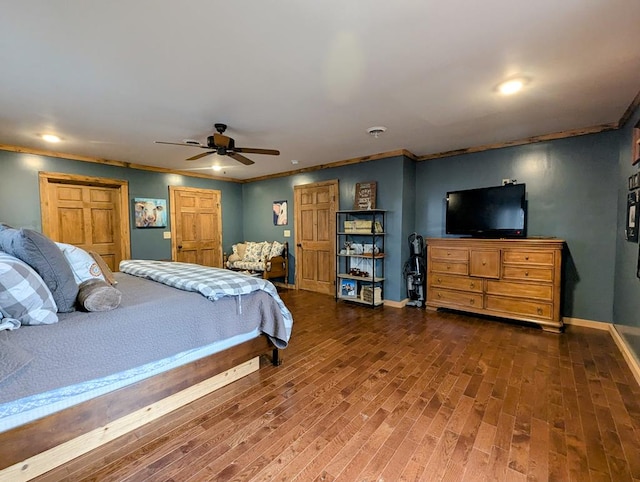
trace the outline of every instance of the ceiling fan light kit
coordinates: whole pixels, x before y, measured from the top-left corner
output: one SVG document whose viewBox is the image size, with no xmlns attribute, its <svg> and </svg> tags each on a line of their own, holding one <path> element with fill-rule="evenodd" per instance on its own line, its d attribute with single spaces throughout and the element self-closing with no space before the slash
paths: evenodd
<svg viewBox="0 0 640 482">
<path fill-rule="evenodd" d="M 187 139 L 181 143 L 158 141 L 154 141 L 157 143 L 193 147 L 199 147 L 205 149 L 210 149 L 210 151 L 196 155 L 186 159 L 188 161 L 196 160 L 212 154 L 217 154 L 221 156 L 228 156 L 243 164 L 248 165 L 254 164 L 255 162 L 241 154 L 246 153 L 269 155 L 279 155 L 280 151 L 273 149 L 264 149 L 256 148 L 236 147 L 234 139 L 223 134 L 227 128 L 227 124 L 217 123 L 214 126 L 218 132 L 207 137 L 207 145 L 203 145 L 199 142 L 195 140 Z"/>
</svg>

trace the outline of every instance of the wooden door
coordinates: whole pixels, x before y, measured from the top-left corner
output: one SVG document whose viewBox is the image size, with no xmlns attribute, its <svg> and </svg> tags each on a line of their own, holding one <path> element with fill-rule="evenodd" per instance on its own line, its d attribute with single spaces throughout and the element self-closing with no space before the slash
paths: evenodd
<svg viewBox="0 0 640 482">
<path fill-rule="evenodd" d="M 170 186 L 171 221 L 173 234 L 172 247 L 172 259 L 180 262 L 193 263 L 215 267 L 222 267 L 222 231 L 221 208 L 221 191 Z"/>
<path fill-rule="evenodd" d="M 303 185 L 294 187 L 295 204 L 296 284 L 298 288 L 328 294 L 335 294 L 335 215 L 339 202 L 338 180 Z"/>
<path fill-rule="evenodd" d="M 55 241 L 75 245 L 87 251 L 94 251 L 101 255 L 111 270 L 117 271 L 121 260 L 130 258 L 128 194 L 128 185 L 126 181 L 93 177 L 41 172 L 39 176 L 40 181 L 41 211 L 43 233 Z"/>
</svg>

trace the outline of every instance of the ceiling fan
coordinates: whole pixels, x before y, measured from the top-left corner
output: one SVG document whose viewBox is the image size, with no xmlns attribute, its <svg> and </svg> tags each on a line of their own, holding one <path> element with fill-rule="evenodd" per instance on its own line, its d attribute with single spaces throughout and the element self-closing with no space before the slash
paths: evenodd
<svg viewBox="0 0 640 482">
<path fill-rule="evenodd" d="M 155 141 L 156 143 L 194 147 L 199 147 L 205 149 L 210 149 L 210 151 L 199 154 L 186 159 L 188 161 L 193 161 L 212 154 L 225 155 L 231 157 L 241 163 L 247 165 L 255 164 L 254 162 L 243 155 L 245 153 L 271 155 L 280 155 L 279 150 L 239 147 L 235 146 L 235 142 L 233 138 L 223 135 L 228 125 L 217 122 L 214 126 L 217 132 L 212 135 L 207 137 L 207 146 L 195 141 L 186 141 L 182 143 Z"/>
</svg>

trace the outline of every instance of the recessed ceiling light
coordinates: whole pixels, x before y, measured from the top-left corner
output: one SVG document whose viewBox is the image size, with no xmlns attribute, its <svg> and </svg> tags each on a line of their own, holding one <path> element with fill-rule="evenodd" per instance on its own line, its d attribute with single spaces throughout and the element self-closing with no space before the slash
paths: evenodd
<svg viewBox="0 0 640 482">
<path fill-rule="evenodd" d="M 55 143 L 60 142 L 60 137 L 55 135 L 49 134 L 44 134 L 40 137 L 42 137 L 42 139 L 48 142 Z"/>
<path fill-rule="evenodd" d="M 514 94 L 518 92 L 528 83 L 529 79 L 523 77 L 519 78 L 513 78 L 503 82 L 498 85 L 497 89 L 501 94 L 506 95 L 510 95 Z"/>
</svg>

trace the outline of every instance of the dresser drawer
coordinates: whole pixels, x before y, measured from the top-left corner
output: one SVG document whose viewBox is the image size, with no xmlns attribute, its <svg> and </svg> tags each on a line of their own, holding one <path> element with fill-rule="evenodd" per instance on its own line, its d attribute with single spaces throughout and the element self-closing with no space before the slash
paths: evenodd
<svg viewBox="0 0 640 482">
<path fill-rule="evenodd" d="M 481 293 L 483 288 L 483 280 L 460 276 L 453 276 L 442 274 L 432 274 L 430 278 L 430 286 L 437 288 L 444 288 Z"/>
<path fill-rule="evenodd" d="M 469 257 L 468 249 L 453 248 L 433 247 L 430 251 L 432 259 L 445 260 L 451 260 L 453 261 L 464 262 L 468 261 Z"/>
<path fill-rule="evenodd" d="M 506 315 L 510 314 L 535 317 L 547 320 L 551 320 L 553 311 L 550 303 L 523 300 L 498 297 L 494 296 L 486 296 L 486 303 L 485 308 L 492 311 L 499 312 Z"/>
<path fill-rule="evenodd" d="M 514 266 L 503 266 L 503 279 L 522 280 L 529 280 L 551 282 L 553 281 L 553 268 L 524 267 Z"/>
<path fill-rule="evenodd" d="M 554 255 L 553 251 L 514 250 L 505 250 L 503 253 L 503 262 L 506 264 L 524 264 L 545 265 L 552 266 L 554 263 Z"/>
<path fill-rule="evenodd" d="M 552 302 L 553 296 L 553 286 L 549 284 L 525 283 L 488 280 L 486 292 L 489 295 L 499 295 L 540 300 Z"/>
<path fill-rule="evenodd" d="M 444 306 L 473 308 L 478 309 L 482 309 L 483 305 L 483 295 L 481 294 L 469 293 L 439 289 L 430 289 L 428 292 L 428 301 L 431 301 L 435 304 Z"/>
<path fill-rule="evenodd" d="M 466 275 L 468 274 L 468 264 L 465 262 L 458 262 L 436 261 L 432 261 L 430 268 L 432 272 L 445 273 L 461 274 Z"/>
<path fill-rule="evenodd" d="M 470 249 L 469 275 L 487 278 L 500 278 L 500 251 L 493 249 Z"/>
</svg>

